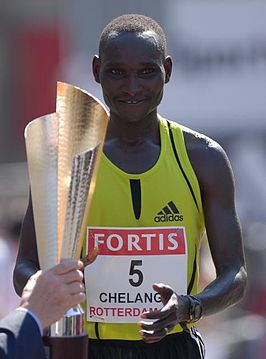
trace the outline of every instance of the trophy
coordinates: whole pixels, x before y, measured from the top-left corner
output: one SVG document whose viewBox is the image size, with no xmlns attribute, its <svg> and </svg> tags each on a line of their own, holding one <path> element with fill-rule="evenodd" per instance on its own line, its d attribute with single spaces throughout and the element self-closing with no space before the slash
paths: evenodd
<svg viewBox="0 0 266 359">
<path fill-rule="evenodd" d="M 74 86 L 59 81 L 57 87 L 56 112 L 36 119 L 29 123 L 25 129 L 25 140 L 30 183 L 37 245 L 40 268 L 46 270 L 59 263 L 62 258 L 80 258 L 86 231 L 86 221 L 88 216 L 95 185 L 100 156 L 102 149 L 108 121 L 108 114 L 105 108 L 99 100 L 86 92 Z M 87 335 L 84 331 L 84 313 L 80 305 L 66 312 L 64 317 L 50 327 L 44 341 L 48 358 L 52 359 L 87 358 Z"/>
</svg>

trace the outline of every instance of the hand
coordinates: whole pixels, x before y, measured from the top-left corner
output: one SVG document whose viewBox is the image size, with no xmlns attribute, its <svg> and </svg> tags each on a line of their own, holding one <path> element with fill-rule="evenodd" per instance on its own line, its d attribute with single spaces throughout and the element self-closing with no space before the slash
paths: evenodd
<svg viewBox="0 0 266 359">
<path fill-rule="evenodd" d="M 145 312 L 141 315 L 141 319 L 148 319 L 153 321 L 147 321 L 143 320 L 138 323 L 141 329 L 139 333 L 143 340 L 148 343 L 153 343 L 159 341 L 168 334 L 167 333 L 173 329 L 177 323 L 188 320 L 189 302 L 183 297 L 176 294 L 171 287 L 161 283 L 159 284 L 153 284 L 153 289 L 160 294 L 162 303 L 163 303 L 164 307 L 158 311 Z"/>
<path fill-rule="evenodd" d="M 91 252 L 89 252 L 89 254 L 85 257 L 80 260 L 83 262 L 84 268 L 89 265 L 93 263 L 96 259 L 98 255 L 99 249 L 97 245 L 96 248 L 95 246 Z"/>
<path fill-rule="evenodd" d="M 63 259 L 60 263 L 49 270 L 43 273 L 40 271 L 31 276 L 24 289 L 22 294 L 22 298 L 20 306 L 28 309 L 34 313 L 39 319 L 44 329 L 62 317 L 67 310 L 85 300 L 85 289 L 83 283 L 83 274 L 81 270 L 83 269 L 83 262 L 73 259 Z"/>
</svg>

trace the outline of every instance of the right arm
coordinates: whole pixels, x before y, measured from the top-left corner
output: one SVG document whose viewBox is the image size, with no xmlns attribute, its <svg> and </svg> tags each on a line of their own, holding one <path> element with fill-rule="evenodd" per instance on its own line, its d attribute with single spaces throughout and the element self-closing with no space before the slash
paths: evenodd
<svg viewBox="0 0 266 359">
<path fill-rule="evenodd" d="M 30 278 L 23 291 L 20 306 L 17 310 L 12 311 L 4 318 L 0 320 L 0 359 L 15 358 L 46 358 L 44 351 L 41 335 L 42 331 L 53 323 L 61 318 L 68 309 L 85 300 L 85 295 L 83 281 L 83 262 L 72 259 L 64 259 L 59 264 L 44 272 L 39 271 Z"/>
<path fill-rule="evenodd" d="M 39 264 L 37 249 L 36 236 L 35 232 L 33 212 L 32 205 L 31 197 L 30 195 L 28 207 L 22 224 L 19 248 L 13 275 L 13 280 L 15 289 L 17 294 L 21 296 L 24 287 L 31 276 L 40 269 Z"/>
<path fill-rule="evenodd" d="M 39 271 L 30 277 L 23 291 L 20 307 L 28 310 L 38 318 L 43 329 L 46 328 L 63 316 L 66 311 L 76 305 L 84 301 L 86 297 L 83 281 L 83 275 L 82 271 L 84 267 L 82 261 L 74 259 L 63 259 L 60 263 L 45 271 Z"/>
</svg>

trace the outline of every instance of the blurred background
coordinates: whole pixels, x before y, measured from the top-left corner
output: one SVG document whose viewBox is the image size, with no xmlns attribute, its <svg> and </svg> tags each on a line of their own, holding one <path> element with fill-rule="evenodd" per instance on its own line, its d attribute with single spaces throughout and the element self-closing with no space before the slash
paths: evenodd
<svg viewBox="0 0 266 359">
<path fill-rule="evenodd" d="M 104 25 L 113 18 L 124 13 L 139 13 L 153 17 L 163 26 L 168 38 L 168 48 L 174 62 L 172 81 L 166 86 L 164 99 L 160 107 L 160 114 L 188 126 L 213 138 L 223 145 L 229 156 L 235 173 L 237 205 L 242 224 L 249 277 L 248 291 L 244 300 L 237 306 L 223 313 L 203 320 L 200 326 L 207 348 L 207 359 L 266 358 L 266 350 L 266 199 L 266 0 L 136 0 L 132 1 L 116 0 L 63 0 L 2 0 L 0 12 L 0 318 L 18 304 L 19 299 L 14 292 L 12 282 L 12 272 L 17 251 L 20 226 L 27 204 L 29 183 L 28 178 L 23 134 L 25 125 L 35 118 L 55 111 L 56 81 L 64 81 L 80 87 L 102 99 L 99 86 L 94 82 L 91 72 L 91 58 L 97 51 L 98 38 Z M 203 244 L 201 286 L 205 286 L 215 275 L 206 239 Z"/>
</svg>

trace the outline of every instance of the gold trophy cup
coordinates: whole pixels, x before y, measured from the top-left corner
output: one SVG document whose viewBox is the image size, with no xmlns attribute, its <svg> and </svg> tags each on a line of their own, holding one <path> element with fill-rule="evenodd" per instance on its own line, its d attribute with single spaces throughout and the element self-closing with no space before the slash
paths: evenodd
<svg viewBox="0 0 266 359">
<path fill-rule="evenodd" d="M 29 123 L 25 129 L 25 140 L 33 209 L 37 245 L 40 268 L 46 270 L 59 263 L 62 258 L 80 258 L 82 246 L 86 231 L 86 223 L 95 186 L 98 166 L 108 122 L 108 113 L 99 100 L 86 92 L 74 86 L 58 81 L 56 104 L 56 112 L 36 119 Z M 49 327 L 48 334 L 44 339 L 48 358 L 53 359 L 87 358 L 87 335 L 84 331 L 84 311 L 78 306 L 66 312 L 63 318 Z"/>
</svg>

